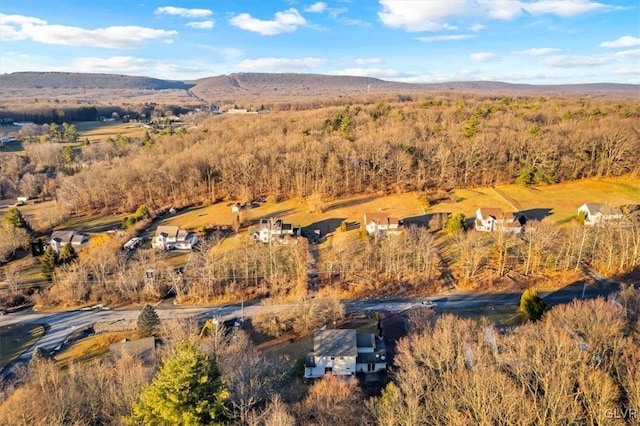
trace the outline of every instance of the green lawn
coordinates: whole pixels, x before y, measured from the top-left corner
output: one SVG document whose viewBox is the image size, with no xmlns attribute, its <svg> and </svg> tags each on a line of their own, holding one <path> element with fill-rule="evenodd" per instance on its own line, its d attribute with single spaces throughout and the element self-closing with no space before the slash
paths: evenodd
<svg viewBox="0 0 640 426">
<path fill-rule="evenodd" d="M 16 359 L 38 341 L 45 334 L 45 326 L 34 324 L 27 325 L 23 324 L 15 324 L 0 327 L 0 368 L 5 366 Z"/>
<path fill-rule="evenodd" d="M 439 313 L 451 313 L 462 318 L 468 318 L 473 319 L 479 322 L 486 321 L 489 323 L 495 323 L 499 326 L 506 327 L 512 327 L 520 325 L 523 323 L 524 319 L 517 306 L 509 305 L 498 305 L 496 306 L 487 306 L 464 309 L 440 309 Z"/>
<path fill-rule="evenodd" d="M 498 185 L 495 190 L 490 188 L 460 189 L 455 191 L 456 202 L 442 202 L 429 207 L 428 213 L 452 212 L 461 212 L 467 217 L 475 217 L 475 211 L 481 207 L 499 207 L 506 211 L 513 211 L 512 204 L 520 211 L 529 212 L 533 215 L 546 216 L 551 220 L 559 224 L 568 223 L 576 214 L 578 207 L 587 202 L 596 203 L 604 203 L 614 206 L 638 203 L 640 199 L 640 179 L 627 178 L 618 178 L 588 179 L 551 185 L 528 187 L 520 185 Z"/>
</svg>

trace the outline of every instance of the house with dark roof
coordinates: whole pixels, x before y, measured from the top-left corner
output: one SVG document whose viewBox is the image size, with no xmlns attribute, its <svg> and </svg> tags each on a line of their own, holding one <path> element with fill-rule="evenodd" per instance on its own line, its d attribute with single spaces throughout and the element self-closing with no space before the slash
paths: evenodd
<svg viewBox="0 0 640 426">
<path fill-rule="evenodd" d="M 48 244 L 55 252 L 59 253 L 65 245 L 70 244 L 76 250 L 86 246 L 89 240 L 89 236 L 70 230 L 72 231 L 54 231 L 51 236 L 50 240 Z"/>
<path fill-rule="evenodd" d="M 199 241 L 197 237 L 190 232 L 182 229 L 178 226 L 158 226 L 155 235 L 152 240 L 152 248 L 161 248 L 165 250 L 191 250 L 197 243 Z"/>
<path fill-rule="evenodd" d="M 386 370 L 386 350 L 382 339 L 376 338 L 373 333 L 357 333 L 355 329 L 325 329 L 314 333 L 314 344 L 313 351 L 305 357 L 305 378 L 319 378 L 326 374 L 330 374 L 346 376 L 357 373 L 372 373 Z"/>
<path fill-rule="evenodd" d="M 301 227 L 288 223 L 284 223 L 281 219 L 272 217 L 267 219 L 261 219 L 257 230 L 252 233 L 253 240 L 265 243 L 273 242 L 277 242 L 281 244 L 288 244 L 289 240 L 296 241 L 295 239 L 301 235 Z"/>
<path fill-rule="evenodd" d="M 114 360 L 125 355 L 141 359 L 145 359 L 149 357 L 154 353 L 156 346 L 155 337 L 151 336 L 149 337 L 133 340 L 126 339 L 120 342 L 110 345 L 109 350 L 111 358 Z"/>
<path fill-rule="evenodd" d="M 614 208 L 602 203 L 585 203 L 578 208 L 578 214 L 584 214 L 584 225 L 589 226 L 609 226 L 621 223 L 625 217 L 622 211 L 618 208 Z"/>
<path fill-rule="evenodd" d="M 522 225 L 518 218 L 515 214 L 506 212 L 499 208 L 479 208 L 476 212 L 474 226 L 477 231 L 484 232 L 491 232 L 498 231 L 502 232 L 519 233 L 522 231 Z"/>
<path fill-rule="evenodd" d="M 371 235 L 382 234 L 382 235 L 397 234 L 401 233 L 400 227 L 403 223 L 398 218 L 389 216 L 387 213 L 377 212 L 379 213 L 364 213 L 364 223 L 366 231 Z"/>
</svg>

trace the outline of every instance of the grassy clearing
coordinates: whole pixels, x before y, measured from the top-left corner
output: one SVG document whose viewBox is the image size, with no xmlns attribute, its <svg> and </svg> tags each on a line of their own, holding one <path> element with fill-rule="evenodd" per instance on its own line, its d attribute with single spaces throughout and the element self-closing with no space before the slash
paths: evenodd
<svg viewBox="0 0 640 426">
<path fill-rule="evenodd" d="M 37 324 L 14 324 L 0 327 L 0 367 L 3 367 L 16 359 L 38 341 L 45 334 L 45 326 Z"/>
<path fill-rule="evenodd" d="M 545 186 L 527 187 L 519 185 L 501 185 L 496 188 L 498 193 L 490 188 L 468 189 L 455 190 L 456 201 L 440 203 L 430 207 L 427 213 L 454 212 L 462 212 L 468 217 L 473 217 L 477 209 L 481 207 L 499 207 L 506 211 L 513 211 L 509 204 L 514 204 L 519 207 L 520 211 L 527 211 L 542 217 L 548 215 L 551 220 L 559 224 L 568 223 L 576 214 L 577 208 L 586 202 L 605 203 L 615 206 L 619 205 L 637 203 L 640 198 L 640 179 L 624 178 L 588 179 Z M 512 202 L 507 203 L 504 198 Z"/>
<path fill-rule="evenodd" d="M 132 339 L 137 337 L 137 331 L 123 331 L 121 332 L 111 332 L 103 333 L 87 337 L 76 342 L 55 356 L 56 364 L 63 368 L 73 363 L 86 363 L 90 361 L 106 357 L 109 353 L 109 348 L 111 344 L 117 343 L 122 341 L 126 338 Z"/>
<path fill-rule="evenodd" d="M 469 318 L 479 322 L 495 323 L 497 326 L 504 327 L 514 327 L 520 325 L 524 322 L 524 318 L 520 312 L 518 312 L 518 307 L 510 305 L 499 305 L 497 306 L 487 306 L 453 310 L 445 309 L 440 310 L 441 313 L 451 313 L 463 318 Z"/>
<path fill-rule="evenodd" d="M 75 124 L 80 134 L 80 139 L 82 140 L 89 139 L 90 142 L 105 141 L 110 137 L 115 137 L 118 135 L 125 135 L 131 137 L 143 137 L 146 129 L 144 125 L 140 123 L 128 123 L 114 122 L 110 123 L 96 122 L 80 122 Z"/>
</svg>

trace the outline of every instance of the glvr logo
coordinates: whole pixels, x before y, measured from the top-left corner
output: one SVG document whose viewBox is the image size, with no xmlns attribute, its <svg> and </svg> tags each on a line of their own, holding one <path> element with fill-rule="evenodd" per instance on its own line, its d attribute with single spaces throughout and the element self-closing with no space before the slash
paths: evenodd
<svg viewBox="0 0 640 426">
<path fill-rule="evenodd" d="M 614 419 L 630 419 L 638 417 L 638 410 L 635 408 L 630 408 L 626 408 L 618 409 L 619 408 L 613 409 L 609 409 L 605 410 L 605 418 Z"/>
</svg>

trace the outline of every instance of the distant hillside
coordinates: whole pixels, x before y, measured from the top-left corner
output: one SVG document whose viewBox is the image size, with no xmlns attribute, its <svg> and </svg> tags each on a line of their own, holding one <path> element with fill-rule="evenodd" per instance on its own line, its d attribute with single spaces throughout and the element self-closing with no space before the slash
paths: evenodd
<svg viewBox="0 0 640 426">
<path fill-rule="evenodd" d="M 54 72 L 17 72 L 19 73 L 4 74 L 0 75 L 0 89 L 26 88 L 77 89 L 111 89 L 116 90 L 123 89 L 156 90 L 180 89 L 186 90 L 193 86 L 181 81 L 164 80 L 147 77 L 119 75 L 113 74 L 72 73 Z"/>
<path fill-rule="evenodd" d="M 199 79 L 192 82 L 196 85 L 191 92 L 204 99 L 219 98 L 223 96 L 235 96 L 250 97 L 263 96 L 269 98 L 280 98 L 306 96 L 321 96 L 352 95 L 364 93 L 394 93 L 449 92 L 485 93 L 536 95 L 607 96 L 640 97 L 640 85 L 605 83 L 565 85 L 531 85 L 484 81 L 474 82 L 456 82 L 425 84 L 415 84 L 395 82 L 366 77 L 281 73 L 283 74 L 258 73 L 240 73 Z"/>
<path fill-rule="evenodd" d="M 423 93 L 474 93 L 501 96 L 505 95 L 631 98 L 640 98 L 640 85 L 603 83 L 599 84 L 553 85 L 531 85 L 494 82 L 457 82 L 426 84 L 401 83 L 366 77 L 286 73 L 238 73 L 204 78 L 192 81 L 176 81 L 157 79 L 148 77 L 104 74 L 50 72 L 19 72 L 0 75 L 0 106 L 8 116 L 18 116 L 19 112 L 50 110 L 48 102 L 67 103 L 67 107 L 74 105 L 113 105 L 127 103 L 137 105 L 152 103 L 160 105 L 180 105 L 191 107 L 209 103 L 231 104 L 246 101 L 256 103 L 321 100 L 343 96 L 351 97 L 372 94 L 409 95 Z"/>
</svg>

